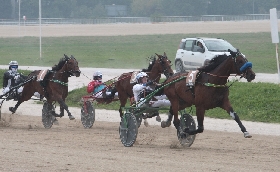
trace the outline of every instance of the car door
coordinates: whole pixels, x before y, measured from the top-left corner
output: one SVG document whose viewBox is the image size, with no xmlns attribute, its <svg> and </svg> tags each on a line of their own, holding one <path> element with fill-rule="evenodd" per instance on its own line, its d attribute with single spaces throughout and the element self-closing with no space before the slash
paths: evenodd
<svg viewBox="0 0 280 172">
<path fill-rule="evenodd" d="M 184 49 L 183 48 L 181 52 L 180 52 L 182 57 L 182 61 L 184 66 L 187 70 L 191 70 L 192 66 L 192 62 L 190 58 L 191 56 L 193 44 L 194 40 L 186 40 L 185 44 Z"/>
<path fill-rule="evenodd" d="M 193 43 L 193 48 L 192 46 L 191 52 L 189 57 L 190 65 L 192 68 L 192 70 L 196 70 L 199 66 L 200 67 L 204 64 L 205 58 L 205 46 L 202 40 L 195 40 Z M 202 49 L 198 46 L 198 42 L 202 43 L 203 49 Z"/>
</svg>

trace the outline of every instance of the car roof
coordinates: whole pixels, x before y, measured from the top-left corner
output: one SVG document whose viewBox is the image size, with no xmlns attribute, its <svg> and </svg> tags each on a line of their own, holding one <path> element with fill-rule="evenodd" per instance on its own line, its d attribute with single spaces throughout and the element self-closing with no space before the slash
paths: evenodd
<svg viewBox="0 0 280 172">
<path fill-rule="evenodd" d="M 183 38 L 182 41 L 189 40 L 196 40 L 200 39 L 205 40 L 225 40 L 221 38 L 216 38 L 202 37 L 191 37 L 189 38 Z"/>
</svg>

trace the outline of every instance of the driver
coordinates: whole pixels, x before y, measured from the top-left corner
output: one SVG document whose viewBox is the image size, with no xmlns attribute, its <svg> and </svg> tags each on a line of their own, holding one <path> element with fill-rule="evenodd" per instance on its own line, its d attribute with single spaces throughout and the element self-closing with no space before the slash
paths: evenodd
<svg viewBox="0 0 280 172">
<path fill-rule="evenodd" d="M 21 74 L 19 74 L 17 70 L 18 70 L 18 62 L 16 61 L 11 61 L 9 64 L 9 70 L 4 73 L 3 80 L 3 94 L 5 94 L 10 91 L 10 88 L 16 86 L 18 83 L 21 76 Z M 23 87 L 19 87 L 21 88 L 18 88 L 18 93 L 22 92 Z"/>
<path fill-rule="evenodd" d="M 103 90 L 106 86 L 102 81 L 102 73 L 100 71 L 96 71 L 93 75 L 93 81 L 90 82 L 87 87 L 87 91 L 88 93 L 92 93 L 95 97 L 100 98 L 112 98 L 112 99 L 116 96 L 118 96 L 118 92 L 117 94 L 116 90 L 112 90 L 112 92 L 111 92 L 107 90 L 103 93 L 104 92 L 100 90 Z"/>
<path fill-rule="evenodd" d="M 148 76 L 145 72 L 141 72 L 137 74 L 136 79 L 137 80 L 137 84 L 133 86 L 133 90 L 134 98 L 136 103 L 140 102 L 140 103 L 136 106 L 141 106 L 146 102 L 141 102 L 144 98 L 146 94 L 147 95 L 153 91 L 153 89 L 149 86 L 153 84 L 152 80 L 148 82 Z M 155 96 L 153 97 L 157 100 L 152 100 L 149 102 L 149 106 L 154 107 L 160 107 L 167 106 L 171 106 L 169 99 L 168 101 L 165 95 L 160 95 L 162 96 Z M 161 119 L 158 113 L 153 115 L 156 116 L 156 120 L 160 122 L 161 120 Z"/>
<path fill-rule="evenodd" d="M 2 93 L 5 94 L 9 92 L 11 88 L 19 84 L 24 81 L 27 77 L 19 73 L 18 72 L 18 62 L 16 61 L 11 61 L 9 64 L 9 70 L 4 73 L 3 80 L 3 89 Z M 17 89 L 18 94 L 22 92 L 23 88 L 22 86 L 20 87 Z M 35 92 L 34 95 L 35 96 L 39 98 L 40 98 L 40 94 L 37 92 Z M 11 97 L 15 99 L 17 98 L 15 97 Z M 16 96 L 18 95 L 13 95 Z"/>
</svg>

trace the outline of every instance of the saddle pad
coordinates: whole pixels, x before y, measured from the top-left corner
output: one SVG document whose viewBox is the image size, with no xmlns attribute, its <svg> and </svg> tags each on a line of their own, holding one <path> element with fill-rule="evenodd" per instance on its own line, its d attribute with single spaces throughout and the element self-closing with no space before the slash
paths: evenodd
<svg viewBox="0 0 280 172">
<path fill-rule="evenodd" d="M 43 81 L 43 80 L 45 76 L 48 72 L 48 69 L 44 70 L 41 70 L 39 74 L 37 76 L 37 81 Z"/>
<path fill-rule="evenodd" d="M 141 73 L 138 71 L 133 71 L 131 76 L 130 83 L 131 84 L 133 84 L 137 82 L 136 77 L 138 73 Z"/>
<path fill-rule="evenodd" d="M 196 77 L 196 76 L 198 72 L 198 70 L 194 71 L 190 71 L 187 76 L 186 79 L 186 86 L 194 86 L 195 85 Z"/>
</svg>

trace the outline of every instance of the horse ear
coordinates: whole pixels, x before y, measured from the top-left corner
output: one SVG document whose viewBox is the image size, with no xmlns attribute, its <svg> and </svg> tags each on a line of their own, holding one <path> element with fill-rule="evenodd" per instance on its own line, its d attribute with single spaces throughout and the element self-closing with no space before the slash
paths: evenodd
<svg viewBox="0 0 280 172">
<path fill-rule="evenodd" d="M 233 51 L 230 49 L 228 49 L 228 53 L 229 51 L 231 55 L 234 56 L 235 55 Z"/>
<path fill-rule="evenodd" d="M 236 57 L 237 53 L 238 52 L 233 52 L 232 50 L 228 49 L 229 53 L 230 51 L 231 56 Z"/>
<path fill-rule="evenodd" d="M 159 56 L 156 52 L 155 54 L 159 57 Z"/>
<path fill-rule="evenodd" d="M 166 53 L 164 51 L 164 56 L 167 57 Z"/>
</svg>

